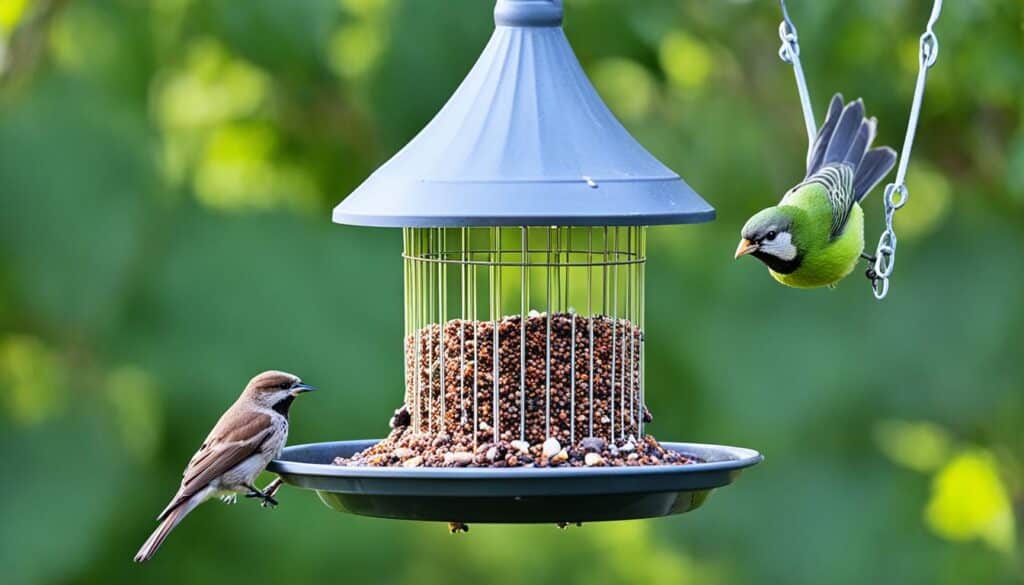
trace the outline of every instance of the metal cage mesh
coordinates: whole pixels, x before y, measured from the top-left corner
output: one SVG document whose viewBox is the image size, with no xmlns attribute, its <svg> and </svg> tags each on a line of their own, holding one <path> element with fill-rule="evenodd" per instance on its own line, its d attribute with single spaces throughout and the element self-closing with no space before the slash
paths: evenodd
<svg viewBox="0 0 1024 585">
<path fill-rule="evenodd" d="M 474 443 L 521 440 L 534 445 L 552 437 L 567 445 L 592 436 L 620 444 L 641 438 L 647 411 L 644 405 L 644 279 L 646 227 L 468 227 L 464 228 L 407 228 L 403 230 L 405 309 L 405 400 L 414 430 L 472 437 Z"/>
</svg>

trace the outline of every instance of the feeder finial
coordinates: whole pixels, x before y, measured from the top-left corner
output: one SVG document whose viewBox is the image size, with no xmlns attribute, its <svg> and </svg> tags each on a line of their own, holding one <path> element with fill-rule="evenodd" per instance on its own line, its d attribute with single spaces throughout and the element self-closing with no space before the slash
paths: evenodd
<svg viewBox="0 0 1024 585">
<path fill-rule="evenodd" d="M 563 5 L 562 0 L 498 0 L 494 10 L 495 22 L 497 26 L 522 27 L 554 27 L 561 26 L 563 19 Z"/>
</svg>

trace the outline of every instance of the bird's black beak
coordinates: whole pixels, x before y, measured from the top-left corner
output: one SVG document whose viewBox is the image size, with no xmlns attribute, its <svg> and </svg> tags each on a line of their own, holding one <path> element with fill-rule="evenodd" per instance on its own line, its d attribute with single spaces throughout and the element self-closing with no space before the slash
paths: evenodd
<svg viewBox="0 0 1024 585">
<path fill-rule="evenodd" d="M 316 388 L 307 384 L 303 383 L 297 383 L 292 387 L 290 392 L 292 396 L 296 396 L 302 393 L 311 392 L 317 389 Z"/>
<path fill-rule="evenodd" d="M 759 245 L 745 238 L 740 240 L 740 242 L 736 250 L 734 257 L 736 259 L 754 252 L 758 250 Z"/>
</svg>

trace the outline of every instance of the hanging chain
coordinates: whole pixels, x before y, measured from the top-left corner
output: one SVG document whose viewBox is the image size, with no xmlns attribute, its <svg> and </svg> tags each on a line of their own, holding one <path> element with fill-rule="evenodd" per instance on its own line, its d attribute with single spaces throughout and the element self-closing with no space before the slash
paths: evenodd
<svg viewBox="0 0 1024 585">
<path fill-rule="evenodd" d="M 906 174 L 915 137 L 927 78 L 927 72 L 936 62 L 939 50 L 939 42 L 933 28 L 939 17 L 942 7 L 942 0 L 935 0 L 925 31 L 920 38 L 919 69 L 906 133 L 895 180 L 886 186 L 884 192 L 885 228 L 878 242 L 872 272 L 872 287 L 875 298 L 881 300 L 885 298 L 889 290 L 889 279 L 894 269 L 896 258 L 897 238 L 893 224 L 896 211 L 903 207 L 909 199 L 909 192 L 905 183 Z"/>
<path fill-rule="evenodd" d="M 810 153 L 816 138 L 817 127 L 805 78 L 800 60 L 800 49 L 798 41 L 798 34 L 795 26 L 789 16 L 785 0 L 780 0 L 784 20 L 779 24 L 779 36 L 782 43 L 779 50 L 779 56 L 782 61 L 793 66 L 794 73 L 802 108 L 808 139 L 808 152 Z"/>
<path fill-rule="evenodd" d="M 885 229 L 880 237 L 874 258 L 874 265 L 869 270 L 874 296 L 881 301 L 888 295 L 889 280 L 895 266 L 897 239 L 894 227 L 895 212 L 906 204 L 909 198 L 909 191 L 904 183 L 915 136 L 927 78 L 927 72 L 936 62 L 939 50 L 939 41 L 933 29 L 941 12 L 943 0 L 934 0 L 932 10 L 924 33 L 920 38 L 919 69 L 906 133 L 895 180 L 886 186 L 884 191 Z M 800 52 L 797 31 L 789 16 L 785 0 L 780 0 L 783 19 L 779 27 L 779 34 L 782 44 L 779 50 L 779 57 L 785 62 L 793 66 L 809 141 L 809 149 L 813 148 L 816 132 L 816 124 L 805 79 L 799 57 Z"/>
</svg>

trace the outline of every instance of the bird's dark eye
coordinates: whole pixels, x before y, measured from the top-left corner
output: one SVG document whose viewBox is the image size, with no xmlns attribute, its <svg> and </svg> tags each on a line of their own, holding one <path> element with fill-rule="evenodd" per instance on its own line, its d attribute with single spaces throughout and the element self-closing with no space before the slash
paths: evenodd
<svg viewBox="0 0 1024 585">
<path fill-rule="evenodd" d="M 776 231 L 772 230 L 767 233 L 765 237 L 766 240 L 770 241 L 775 239 L 777 235 Z"/>
<path fill-rule="evenodd" d="M 283 389 L 289 389 L 291 386 L 291 382 L 284 382 L 280 384 L 280 388 Z"/>
</svg>

